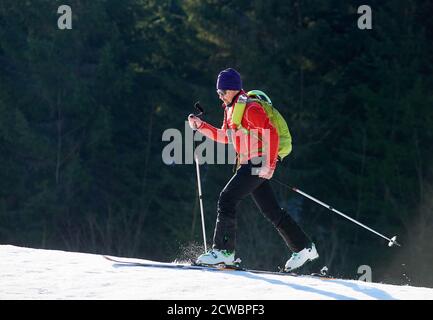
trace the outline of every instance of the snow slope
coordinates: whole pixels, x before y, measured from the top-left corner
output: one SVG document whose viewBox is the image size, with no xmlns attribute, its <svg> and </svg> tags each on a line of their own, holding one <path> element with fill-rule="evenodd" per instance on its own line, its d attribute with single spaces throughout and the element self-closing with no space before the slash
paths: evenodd
<svg viewBox="0 0 433 320">
<path fill-rule="evenodd" d="M 342 300 L 363 299 L 433 299 L 433 289 L 405 286 L 400 286 L 344 280 L 317 279 L 309 277 L 297 277 L 255 274 L 237 271 L 224 271 L 218 272 L 135 267 L 114 265 L 99 255 L 51 250 L 33 249 L 0 244 L 0 299 L 108 299 L 199 300 L 230 299 L 245 300 L 256 300 L 273 299 L 277 300 L 332 299 Z"/>
</svg>

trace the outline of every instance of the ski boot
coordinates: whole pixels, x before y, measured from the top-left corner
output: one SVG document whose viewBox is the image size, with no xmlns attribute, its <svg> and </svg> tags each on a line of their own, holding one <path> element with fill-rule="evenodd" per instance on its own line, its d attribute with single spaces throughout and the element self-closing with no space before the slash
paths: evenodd
<svg viewBox="0 0 433 320">
<path fill-rule="evenodd" d="M 238 267 L 240 262 L 239 258 L 235 260 L 235 252 L 230 252 L 226 250 L 211 249 L 208 252 L 201 255 L 197 258 L 195 264 L 200 265 L 213 266 L 217 266 Z"/>
<path fill-rule="evenodd" d="M 286 272 L 290 272 L 304 265 L 306 262 L 316 260 L 319 256 L 314 243 L 312 243 L 310 248 L 305 248 L 301 251 L 292 253 L 292 255 L 290 259 L 286 262 L 284 271 Z"/>
</svg>

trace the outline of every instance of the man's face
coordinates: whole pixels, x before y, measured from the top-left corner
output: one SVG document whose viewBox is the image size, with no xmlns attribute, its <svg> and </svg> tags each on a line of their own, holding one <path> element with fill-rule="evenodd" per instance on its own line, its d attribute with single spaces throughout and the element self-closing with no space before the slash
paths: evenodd
<svg viewBox="0 0 433 320">
<path fill-rule="evenodd" d="M 234 97 L 240 91 L 238 90 L 217 90 L 217 94 L 218 94 L 220 100 L 221 100 L 227 105 L 231 103 Z"/>
</svg>

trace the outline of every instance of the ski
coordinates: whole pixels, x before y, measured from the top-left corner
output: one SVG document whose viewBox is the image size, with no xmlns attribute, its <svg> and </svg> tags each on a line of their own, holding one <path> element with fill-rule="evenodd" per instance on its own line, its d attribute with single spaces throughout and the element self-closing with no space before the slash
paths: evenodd
<svg viewBox="0 0 433 320">
<path fill-rule="evenodd" d="M 103 255 L 103 257 L 108 260 L 119 266 L 139 267 L 162 268 L 170 269 L 191 270 L 213 271 L 218 272 L 226 271 L 227 272 L 237 272 L 241 271 L 256 274 L 279 275 L 287 276 L 300 277 L 311 277 L 323 279 L 335 279 L 330 276 L 326 274 L 319 273 L 305 274 L 301 274 L 292 272 L 278 271 L 274 271 L 258 270 L 245 268 L 238 266 L 226 266 L 222 265 L 218 266 L 191 264 L 155 262 L 140 262 L 116 258 L 111 257 Z"/>
<path fill-rule="evenodd" d="M 227 268 L 223 267 L 219 268 L 215 267 L 199 265 L 188 264 L 155 262 L 138 262 L 114 258 L 107 256 L 102 256 L 106 259 L 119 265 L 128 266 L 135 267 L 133 266 L 140 267 L 165 268 L 170 269 L 196 270 L 222 271 L 234 271 L 239 269 L 231 268 Z"/>
</svg>

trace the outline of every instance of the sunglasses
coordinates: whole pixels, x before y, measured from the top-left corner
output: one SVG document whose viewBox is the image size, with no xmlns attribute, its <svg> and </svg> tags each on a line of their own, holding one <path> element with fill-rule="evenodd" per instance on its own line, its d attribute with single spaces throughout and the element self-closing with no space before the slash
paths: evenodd
<svg viewBox="0 0 433 320">
<path fill-rule="evenodd" d="M 219 89 L 216 91 L 219 96 L 225 96 L 227 92 L 227 90 L 221 90 Z"/>
</svg>

